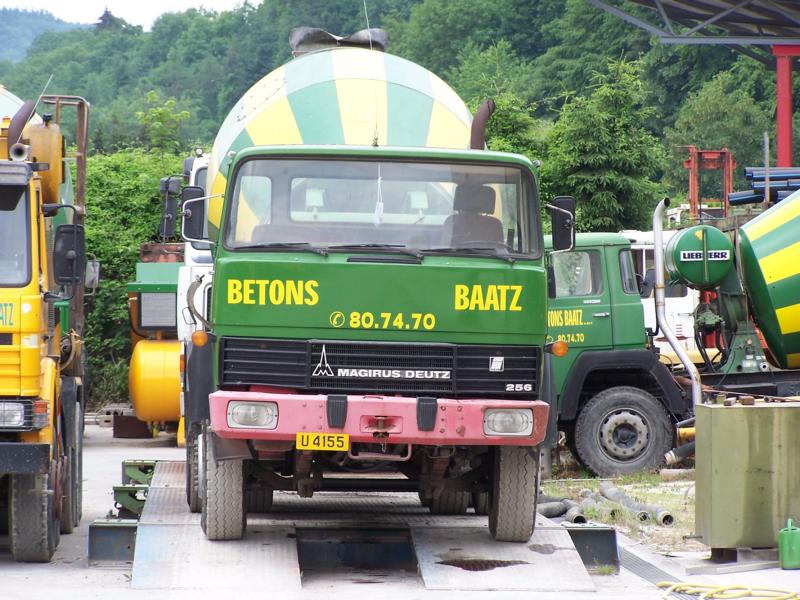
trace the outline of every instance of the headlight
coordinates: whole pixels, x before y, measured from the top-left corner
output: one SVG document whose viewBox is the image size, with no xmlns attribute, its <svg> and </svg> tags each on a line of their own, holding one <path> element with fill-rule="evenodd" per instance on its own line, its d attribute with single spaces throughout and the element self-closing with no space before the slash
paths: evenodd
<svg viewBox="0 0 800 600">
<path fill-rule="evenodd" d="M 501 436 L 526 436 L 531 434 L 533 430 L 533 414 L 531 409 L 501 409 L 495 408 L 486 410 L 484 417 L 484 432 L 486 435 Z"/>
<path fill-rule="evenodd" d="M 0 402 L 0 427 L 8 428 L 24 426 L 25 420 L 25 408 L 23 403 L 17 402 Z"/>
<path fill-rule="evenodd" d="M 233 401 L 228 404 L 227 415 L 228 426 L 234 428 L 253 428 L 276 429 L 278 420 L 278 407 L 276 403 L 270 402 L 255 402 Z"/>
</svg>

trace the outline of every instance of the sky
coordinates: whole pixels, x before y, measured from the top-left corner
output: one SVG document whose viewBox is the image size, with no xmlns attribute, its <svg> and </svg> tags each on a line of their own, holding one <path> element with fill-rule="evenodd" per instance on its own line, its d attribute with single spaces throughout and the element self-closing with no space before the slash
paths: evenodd
<svg viewBox="0 0 800 600">
<path fill-rule="evenodd" d="M 132 24 L 141 25 L 148 31 L 152 23 L 160 14 L 167 12 L 182 12 L 190 8 L 204 8 L 217 11 L 229 10 L 242 4 L 242 0 L 77 0 L 0 0 L 0 8 L 17 8 L 31 10 L 44 10 L 65 21 L 79 23 L 95 23 L 107 7 L 115 15 Z M 252 5 L 260 4 L 260 0 L 249 0 Z"/>
</svg>

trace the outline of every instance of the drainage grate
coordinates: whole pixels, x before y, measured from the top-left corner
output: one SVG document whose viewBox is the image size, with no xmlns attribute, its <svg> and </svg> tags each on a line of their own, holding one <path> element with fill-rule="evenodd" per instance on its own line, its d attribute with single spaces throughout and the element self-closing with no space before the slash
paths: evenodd
<svg viewBox="0 0 800 600">
<path fill-rule="evenodd" d="M 637 556 L 624 548 L 620 548 L 621 565 L 626 569 L 637 575 L 643 579 L 655 585 L 664 581 L 676 581 L 675 577 L 665 571 Z M 671 597 L 683 600 L 697 600 L 696 596 L 680 593 L 672 593 Z"/>
</svg>

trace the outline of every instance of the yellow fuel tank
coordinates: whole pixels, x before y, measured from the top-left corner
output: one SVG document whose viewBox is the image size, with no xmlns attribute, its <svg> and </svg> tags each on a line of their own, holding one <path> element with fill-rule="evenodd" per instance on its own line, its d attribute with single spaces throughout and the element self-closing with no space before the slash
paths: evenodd
<svg viewBox="0 0 800 600">
<path fill-rule="evenodd" d="M 44 203 L 57 203 L 61 201 L 60 194 L 60 185 L 64 183 L 63 160 L 65 152 L 64 138 L 58 125 L 49 121 L 37 123 L 29 123 L 24 130 L 23 139 L 28 139 L 31 147 L 31 160 L 49 164 L 48 170 L 39 172 L 42 182 L 42 199 Z"/>
<path fill-rule="evenodd" d="M 139 420 L 147 422 L 174 422 L 180 420 L 180 340 L 142 340 L 135 345 L 130 363 L 129 378 L 129 391 L 136 416 Z"/>
</svg>

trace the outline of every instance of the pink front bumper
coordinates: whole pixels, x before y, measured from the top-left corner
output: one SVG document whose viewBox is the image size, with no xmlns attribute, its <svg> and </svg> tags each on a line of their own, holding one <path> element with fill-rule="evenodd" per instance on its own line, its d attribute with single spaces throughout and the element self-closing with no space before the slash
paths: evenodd
<svg viewBox="0 0 800 600">
<path fill-rule="evenodd" d="M 376 433 L 387 433 L 386 442 L 390 444 L 445 445 L 498 445 L 535 446 L 545 439 L 549 407 L 545 402 L 480 399 L 455 399 L 439 398 L 435 426 L 430 432 L 419 429 L 417 422 L 417 399 L 410 397 L 367 395 L 348 395 L 346 420 L 343 428 L 330 428 L 327 421 L 326 395 L 304 395 L 235 391 L 217 391 L 209 396 L 212 429 L 221 438 L 278 441 L 294 441 L 298 432 L 348 433 L 352 442 L 376 442 Z M 484 433 L 483 418 L 485 411 L 491 408 L 530 408 L 533 412 L 533 432 L 527 436 L 489 436 Z M 228 402 L 235 401 L 272 402 L 278 404 L 278 423 L 275 429 L 229 427 L 227 417 Z"/>
</svg>

